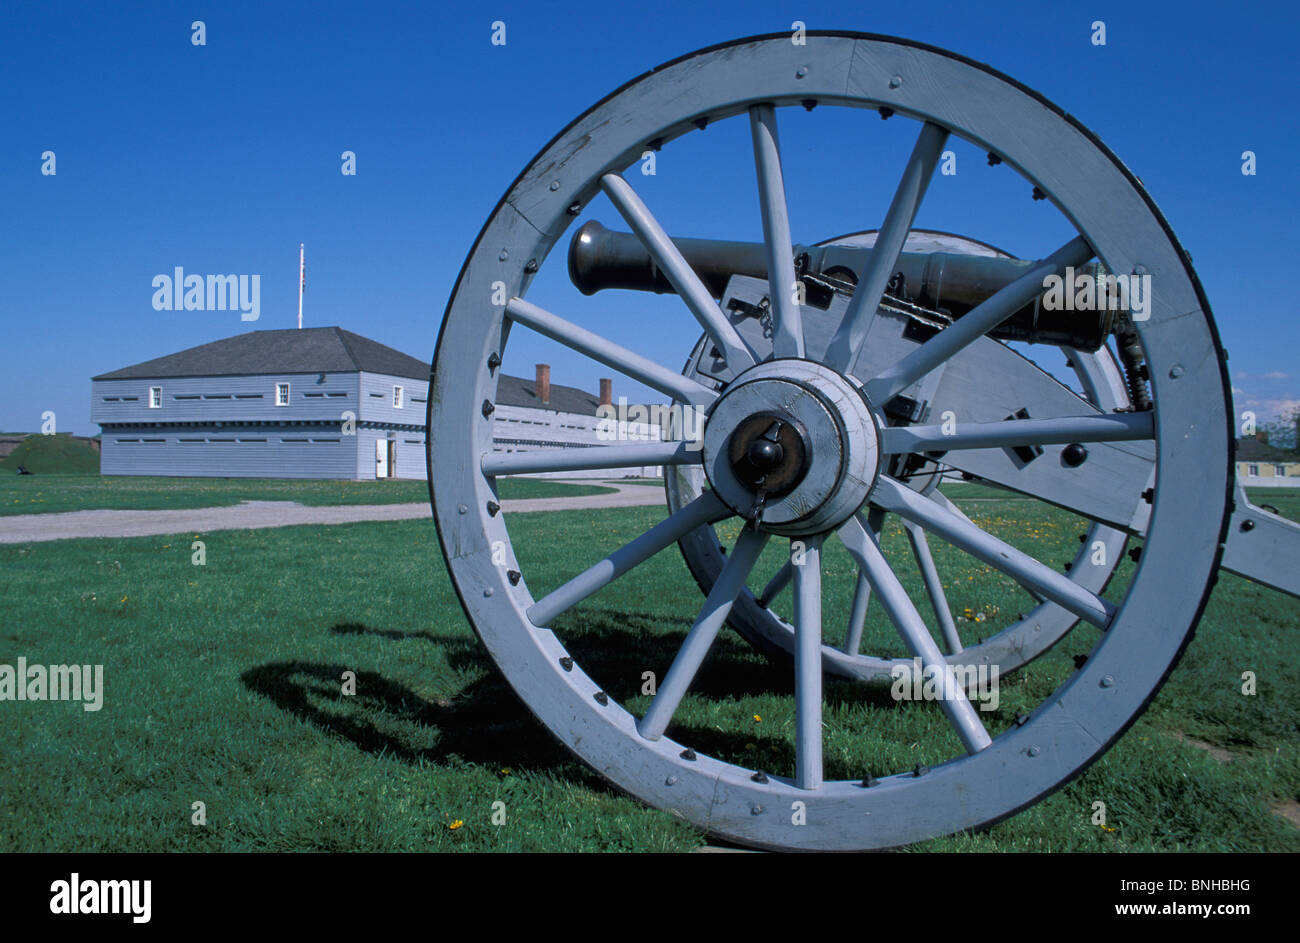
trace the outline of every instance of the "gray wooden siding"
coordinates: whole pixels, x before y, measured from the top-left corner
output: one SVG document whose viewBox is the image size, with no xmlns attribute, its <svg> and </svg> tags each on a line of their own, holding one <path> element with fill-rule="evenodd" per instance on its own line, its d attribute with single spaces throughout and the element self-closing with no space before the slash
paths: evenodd
<svg viewBox="0 0 1300 943">
<path fill-rule="evenodd" d="M 102 437 L 101 470 L 102 475 L 137 475 L 203 477 L 302 478 L 335 479 L 356 477 L 355 445 L 352 437 L 341 436 L 337 428 L 298 426 L 272 426 L 240 427 L 228 425 L 221 427 L 170 427 L 105 431 Z"/>
<path fill-rule="evenodd" d="M 393 438 L 396 443 L 396 478 L 425 480 L 427 475 L 423 432 L 393 430 Z M 388 430 L 361 427 L 358 431 L 357 466 L 359 479 L 374 479 L 376 472 L 376 442 L 386 440 L 388 436 Z"/>
<path fill-rule="evenodd" d="M 215 477 L 267 477 L 370 480 L 375 477 L 375 441 L 392 433 L 397 445 L 396 477 L 426 479 L 424 439 L 427 381 L 367 373 L 325 373 L 323 383 L 319 374 L 297 374 L 92 381 L 92 420 L 103 427 L 101 474 Z M 290 387 L 289 406 L 276 406 L 276 384 L 288 382 Z M 356 416 L 355 436 L 343 435 L 341 427 L 346 411 Z M 150 408 L 150 387 L 162 388 L 162 407 Z M 393 385 L 403 386 L 403 407 L 393 407 Z"/>
<path fill-rule="evenodd" d="M 251 376 L 110 380 L 92 382 L 91 422 L 104 423 L 140 422 L 157 423 L 236 421 L 339 420 L 345 410 L 357 411 L 358 373 L 326 373 L 324 382 L 319 382 L 320 374 L 294 374 Z M 290 405 L 276 407 L 276 383 L 290 383 Z M 149 408 L 149 388 L 155 386 L 162 388 L 162 407 Z"/>
<path fill-rule="evenodd" d="M 424 427 L 426 413 L 427 381 L 363 372 L 360 373 L 359 394 L 360 409 L 358 417 L 361 421 Z M 403 408 L 393 407 L 393 386 L 403 386 Z"/>
</svg>

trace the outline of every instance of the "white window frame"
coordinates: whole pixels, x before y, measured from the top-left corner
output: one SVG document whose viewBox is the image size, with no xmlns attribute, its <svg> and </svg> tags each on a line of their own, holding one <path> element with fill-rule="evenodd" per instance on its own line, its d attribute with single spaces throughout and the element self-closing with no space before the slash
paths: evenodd
<svg viewBox="0 0 1300 943">
<path fill-rule="evenodd" d="M 153 386 L 149 388 L 149 408 L 154 409 L 162 408 L 162 387 L 158 386 Z"/>
<path fill-rule="evenodd" d="M 275 405 L 278 407 L 285 407 L 289 406 L 290 400 L 290 384 L 287 382 L 276 384 L 275 397 Z M 281 399 L 280 392 L 282 388 L 284 392 L 283 401 Z"/>
<path fill-rule="evenodd" d="M 1259 464 L 1249 464 L 1247 469 L 1248 477 L 1259 477 Z"/>
<path fill-rule="evenodd" d="M 1274 464 L 1274 475 L 1277 477 L 1286 477 L 1286 468 L 1284 464 Z"/>
<path fill-rule="evenodd" d="M 404 408 L 404 387 L 400 385 L 394 385 L 393 390 L 393 407 L 399 409 Z"/>
</svg>

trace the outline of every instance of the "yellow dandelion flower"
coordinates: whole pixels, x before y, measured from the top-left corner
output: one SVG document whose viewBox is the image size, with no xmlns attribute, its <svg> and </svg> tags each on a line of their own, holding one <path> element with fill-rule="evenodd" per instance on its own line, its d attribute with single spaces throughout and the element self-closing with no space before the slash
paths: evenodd
<svg viewBox="0 0 1300 943">
<path fill-rule="evenodd" d="M 753 721 L 761 723 L 763 718 L 758 714 L 753 714 Z"/>
<path fill-rule="evenodd" d="M 448 824 L 448 828 L 451 830 L 456 830 L 460 828 L 465 824 L 461 819 L 457 819 Z"/>
</svg>

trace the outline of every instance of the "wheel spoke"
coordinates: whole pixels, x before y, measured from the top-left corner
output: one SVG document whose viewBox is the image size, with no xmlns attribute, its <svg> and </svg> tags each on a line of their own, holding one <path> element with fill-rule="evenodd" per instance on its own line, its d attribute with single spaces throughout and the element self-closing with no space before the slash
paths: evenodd
<svg viewBox="0 0 1300 943">
<path fill-rule="evenodd" d="M 897 577 L 889 566 L 866 522 L 859 513 L 848 520 L 838 531 L 840 538 L 870 581 L 875 593 L 913 655 L 922 660 L 922 671 L 940 681 L 941 705 L 967 752 L 975 753 L 989 746 L 992 742 L 977 713 Z"/>
<path fill-rule="evenodd" d="M 512 452 L 490 452 L 482 454 L 481 465 L 482 473 L 488 476 L 645 466 L 698 464 L 702 462 L 702 452 L 697 443 L 668 441 L 600 446 L 546 449 Z"/>
<path fill-rule="evenodd" d="M 873 403 L 886 403 L 905 388 L 927 374 L 1036 298 L 1042 293 L 1046 276 L 1063 273 L 1067 266 L 1081 267 L 1093 257 L 1093 251 L 1083 236 L 1073 239 L 1018 278 L 1007 285 L 911 352 L 883 373 L 865 384 L 865 393 Z"/>
<path fill-rule="evenodd" d="M 949 655 L 959 654 L 963 649 L 947 599 L 924 532 L 919 526 L 909 521 L 904 521 L 904 528 L 920 571 Z"/>
<path fill-rule="evenodd" d="M 619 371 L 625 375 L 680 402 L 706 407 L 717 398 L 717 393 L 707 387 L 608 340 L 601 336 L 555 315 L 516 296 L 506 306 L 507 317 Z"/>
<path fill-rule="evenodd" d="M 774 106 L 761 103 L 750 108 L 751 129 L 768 266 L 769 296 L 773 314 L 773 344 L 776 357 L 804 357 L 804 341 L 800 308 L 794 299 L 795 283 L 792 242 Z"/>
<path fill-rule="evenodd" d="M 820 551 L 823 538 L 819 536 L 807 539 L 802 563 L 794 567 L 795 623 L 796 783 L 802 789 L 817 789 L 822 785 L 823 775 L 822 730 L 822 663 L 821 572 Z"/>
<path fill-rule="evenodd" d="M 865 574 L 859 570 L 850 613 L 849 626 L 843 649 L 846 654 L 855 655 L 860 654 L 861 643 L 869 607 L 871 589 L 870 583 Z"/>
<path fill-rule="evenodd" d="M 788 559 L 765 586 L 757 600 L 758 604 L 766 609 L 772 602 L 791 581 L 793 574 L 793 566 Z"/>
<path fill-rule="evenodd" d="M 613 581 L 702 525 L 713 523 L 730 516 L 731 512 L 710 490 L 700 496 L 633 540 L 533 604 L 527 611 L 528 618 L 535 626 L 544 627 L 565 611 L 586 599 Z"/>
<path fill-rule="evenodd" d="M 609 173 L 601 178 L 601 187 L 638 236 L 676 292 L 683 300 L 732 370 L 737 373 L 754 363 L 754 357 L 707 288 L 629 184 L 619 174 Z"/>
<path fill-rule="evenodd" d="M 826 364 L 842 372 L 849 369 L 870 326 L 908 235 L 948 137 L 947 130 L 927 121 L 921 131 L 877 236 L 875 244 L 840 325 L 828 346 Z"/>
<path fill-rule="evenodd" d="M 859 569 L 850 615 L 849 626 L 843 649 L 846 654 L 859 655 L 870 599 L 871 585 L 865 574 Z M 878 537 L 883 525 L 884 514 L 878 508 L 871 508 L 868 514 L 867 521 L 872 532 Z"/>
<path fill-rule="evenodd" d="M 881 452 L 886 454 L 1076 443 L 1150 439 L 1154 437 L 1153 413 L 1147 412 L 1103 414 L 1042 419 L 1018 419 L 990 422 L 959 423 L 946 435 L 942 425 L 894 426 L 881 431 Z"/>
<path fill-rule="evenodd" d="M 1075 583 L 1067 577 L 969 522 L 949 513 L 937 505 L 889 478 L 881 477 L 877 482 L 871 501 L 921 526 L 962 550 L 1010 576 L 1023 586 L 1095 625 L 1106 629 L 1115 610 L 1112 604 Z"/>
<path fill-rule="evenodd" d="M 742 532 L 726 563 L 705 600 L 704 606 L 682 645 L 646 713 L 637 726 L 640 734 L 646 739 L 655 740 L 661 737 L 704 660 L 765 544 L 769 535 L 747 526 Z"/>
</svg>

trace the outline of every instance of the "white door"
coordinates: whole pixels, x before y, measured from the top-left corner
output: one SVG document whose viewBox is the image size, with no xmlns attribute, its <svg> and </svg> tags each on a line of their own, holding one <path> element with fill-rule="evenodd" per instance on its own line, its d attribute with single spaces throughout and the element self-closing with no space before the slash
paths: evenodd
<svg viewBox="0 0 1300 943">
<path fill-rule="evenodd" d="M 384 440 L 376 440 L 376 469 L 375 478 L 380 479 L 389 477 L 388 451 L 387 442 Z"/>
</svg>

